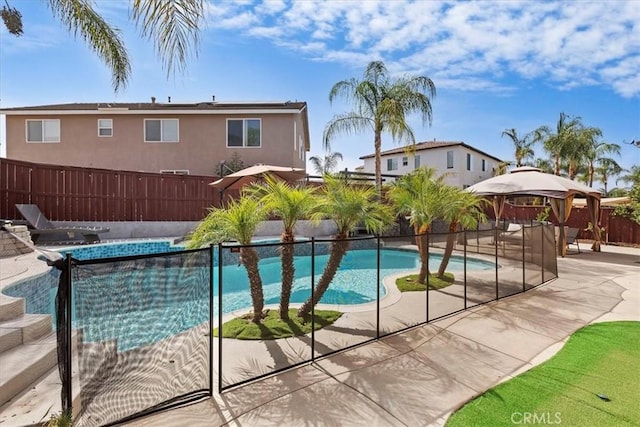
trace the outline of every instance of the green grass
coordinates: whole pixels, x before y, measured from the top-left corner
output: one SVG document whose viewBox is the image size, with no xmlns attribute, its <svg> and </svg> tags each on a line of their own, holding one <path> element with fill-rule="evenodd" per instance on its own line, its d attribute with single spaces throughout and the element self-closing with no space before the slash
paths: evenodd
<svg viewBox="0 0 640 427">
<path fill-rule="evenodd" d="M 539 425 L 544 423 L 565 426 L 640 426 L 640 322 L 602 322 L 590 325 L 579 330 L 573 335 L 559 353 L 546 362 L 488 391 L 465 405 L 448 420 L 446 427 L 467 426 L 512 426 L 516 424 L 526 425 L 523 413 L 531 413 L 528 424 L 532 425 L 536 415 Z M 599 398 L 598 393 L 607 396 L 610 402 Z"/>
<path fill-rule="evenodd" d="M 311 332 L 312 326 L 311 318 L 305 321 L 297 316 L 298 309 L 290 309 L 289 314 L 290 320 L 285 322 L 280 319 L 278 310 L 265 310 L 265 316 L 260 325 L 256 324 L 251 321 L 251 314 L 233 319 L 223 324 L 223 337 L 247 340 L 265 340 L 283 338 L 304 335 Z M 341 317 L 341 312 L 325 310 L 315 310 L 314 323 L 315 331 L 331 324 Z M 218 328 L 215 328 L 213 332 L 214 336 L 218 336 Z"/>
<path fill-rule="evenodd" d="M 418 274 L 407 275 L 396 280 L 396 285 L 401 292 L 425 291 L 426 287 L 424 284 L 417 283 Z M 429 275 L 429 289 L 434 290 L 441 289 L 451 285 L 455 279 L 453 274 L 446 271 L 443 278 L 439 278 L 433 275 Z"/>
</svg>

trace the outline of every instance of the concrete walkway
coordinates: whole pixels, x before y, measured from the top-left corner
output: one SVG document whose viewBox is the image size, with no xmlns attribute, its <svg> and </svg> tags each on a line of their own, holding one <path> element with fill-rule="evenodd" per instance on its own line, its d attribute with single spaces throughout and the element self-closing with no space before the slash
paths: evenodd
<svg viewBox="0 0 640 427">
<path fill-rule="evenodd" d="M 536 289 L 469 310 L 433 323 L 337 354 L 308 365 L 240 387 L 202 402 L 147 417 L 128 424 L 134 426 L 290 426 L 349 426 L 353 425 L 394 426 L 443 425 L 450 413 L 486 390 L 546 360 L 558 351 L 573 332 L 589 323 L 616 320 L 640 320 L 640 249 L 603 246 L 601 254 L 588 251 L 558 260 L 559 278 Z"/>
</svg>

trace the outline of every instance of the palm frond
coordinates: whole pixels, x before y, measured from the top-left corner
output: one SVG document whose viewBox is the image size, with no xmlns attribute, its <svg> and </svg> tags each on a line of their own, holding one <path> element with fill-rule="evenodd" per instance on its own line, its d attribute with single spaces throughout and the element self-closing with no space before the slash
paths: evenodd
<svg viewBox="0 0 640 427">
<path fill-rule="evenodd" d="M 132 11 L 132 16 L 144 36 L 154 41 L 155 48 L 163 63 L 169 76 L 176 68 L 183 71 L 191 55 L 197 56 L 198 51 L 200 26 L 204 16 L 203 0 L 134 0 Z"/>
<path fill-rule="evenodd" d="M 325 148 L 329 149 L 330 143 L 335 137 L 337 134 L 344 133 L 348 135 L 361 132 L 367 130 L 373 130 L 373 121 L 369 118 L 361 116 L 353 111 L 348 113 L 338 114 L 328 123 L 324 130 L 323 141 Z"/>
<path fill-rule="evenodd" d="M 131 71 L 128 55 L 118 29 L 112 27 L 94 10 L 90 1 L 86 0 L 48 0 L 49 7 L 56 18 L 60 19 L 63 24 L 76 36 L 82 38 L 98 55 L 101 59 L 111 70 L 114 90 L 117 91 L 126 86 L 129 80 Z"/>
</svg>

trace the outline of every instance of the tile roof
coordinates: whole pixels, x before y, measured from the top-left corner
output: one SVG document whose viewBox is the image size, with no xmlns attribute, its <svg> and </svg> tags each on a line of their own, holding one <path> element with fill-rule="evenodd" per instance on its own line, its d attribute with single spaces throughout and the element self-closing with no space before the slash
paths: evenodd
<svg viewBox="0 0 640 427">
<path fill-rule="evenodd" d="M 501 163 L 502 160 L 494 156 L 469 145 L 461 141 L 426 141 L 417 143 L 413 146 L 404 146 L 380 152 L 382 156 L 396 154 L 404 153 L 408 150 L 420 151 L 455 146 L 462 146 L 468 149 L 491 158 Z M 361 160 L 374 157 L 374 154 L 371 154 L 360 157 Z"/>
</svg>

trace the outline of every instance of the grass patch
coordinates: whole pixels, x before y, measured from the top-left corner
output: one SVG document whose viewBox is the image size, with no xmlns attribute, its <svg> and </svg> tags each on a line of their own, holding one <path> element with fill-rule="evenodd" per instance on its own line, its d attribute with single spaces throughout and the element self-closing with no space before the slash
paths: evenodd
<svg viewBox="0 0 640 427">
<path fill-rule="evenodd" d="M 252 314 L 247 315 L 233 319 L 223 324 L 222 329 L 224 338 L 231 338 L 247 340 L 266 340 L 283 338 L 304 335 L 311 332 L 312 328 L 311 318 L 306 321 L 297 316 L 298 309 L 290 309 L 289 314 L 290 320 L 284 321 L 280 319 L 278 310 L 265 310 L 265 315 L 261 324 L 256 324 L 251 321 Z M 342 314 L 341 312 L 325 310 L 315 310 L 314 322 L 315 330 L 321 329 L 335 322 Z M 214 328 L 213 332 L 214 336 L 218 336 L 218 328 Z"/>
<path fill-rule="evenodd" d="M 413 274 L 396 279 L 396 287 L 402 292 L 422 291 L 426 291 L 426 285 L 417 282 L 418 276 L 417 274 Z M 445 272 L 443 279 L 433 275 L 429 275 L 429 289 L 434 290 L 441 289 L 451 285 L 455 279 L 453 273 Z"/>
<path fill-rule="evenodd" d="M 495 387 L 467 404 L 451 416 L 446 427 L 467 426 L 498 426 L 524 424 L 522 414 L 527 413 L 536 415 L 539 423 L 572 426 L 623 426 L 640 425 L 640 402 L 637 397 L 640 386 L 640 322 L 602 322 L 587 326 L 574 333 L 564 347 L 551 359 L 509 381 Z M 610 401 L 603 400 L 598 394 L 607 396 Z M 542 416 L 546 422 L 540 421 Z"/>
</svg>

